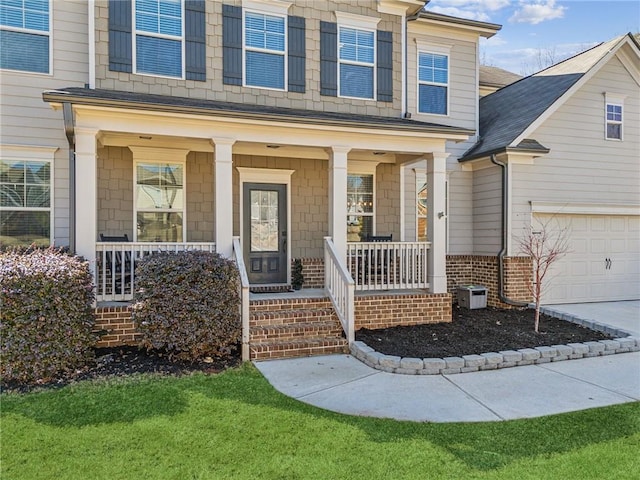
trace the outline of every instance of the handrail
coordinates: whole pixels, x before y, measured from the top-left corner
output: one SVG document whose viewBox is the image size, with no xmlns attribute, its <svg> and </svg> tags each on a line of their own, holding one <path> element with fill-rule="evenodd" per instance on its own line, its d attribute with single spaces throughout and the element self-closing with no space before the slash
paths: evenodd
<svg viewBox="0 0 640 480">
<path fill-rule="evenodd" d="M 355 310 L 354 305 L 355 287 L 355 283 L 345 265 L 337 253 L 331 237 L 324 237 L 325 267 L 325 287 L 331 300 L 338 317 L 340 320 L 350 346 L 355 340 Z"/>
<path fill-rule="evenodd" d="M 249 306 L 250 302 L 249 297 L 249 289 L 250 285 L 246 269 L 244 262 L 242 249 L 239 237 L 233 237 L 233 255 L 239 272 L 240 278 L 241 317 L 242 323 L 242 361 L 250 361 L 250 355 L 249 342 L 250 336 L 249 313 Z"/>
</svg>

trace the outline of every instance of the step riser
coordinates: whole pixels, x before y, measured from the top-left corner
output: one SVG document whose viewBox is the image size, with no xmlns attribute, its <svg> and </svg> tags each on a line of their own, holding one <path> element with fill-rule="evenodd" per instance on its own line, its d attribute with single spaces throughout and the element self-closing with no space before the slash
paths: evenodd
<svg viewBox="0 0 640 480">
<path fill-rule="evenodd" d="M 345 340 L 343 344 L 325 345 L 299 345 L 286 348 L 271 349 L 267 349 L 263 347 L 251 348 L 251 360 L 265 360 L 303 357 L 317 355 L 323 355 L 339 353 L 348 353 L 348 346 Z"/>
<path fill-rule="evenodd" d="M 251 313 L 299 310 L 323 309 L 332 308 L 332 305 L 330 301 L 322 299 L 315 299 L 311 300 L 294 300 L 272 301 L 251 301 L 249 309 Z"/>
<path fill-rule="evenodd" d="M 312 311 L 294 311 L 271 313 L 252 314 L 249 321 L 250 327 L 277 325 L 293 325 L 303 323 L 310 323 L 331 322 L 338 321 L 337 317 L 332 310 L 316 310 Z"/>
<path fill-rule="evenodd" d="M 250 331 L 250 343 L 255 342 L 264 342 L 274 340 L 278 341 L 293 340 L 304 338 L 309 339 L 321 337 L 333 337 L 340 338 L 342 334 L 342 329 L 337 325 L 320 325 L 311 327 L 291 327 L 283 329 L 265 328 Z"/>
</svg>

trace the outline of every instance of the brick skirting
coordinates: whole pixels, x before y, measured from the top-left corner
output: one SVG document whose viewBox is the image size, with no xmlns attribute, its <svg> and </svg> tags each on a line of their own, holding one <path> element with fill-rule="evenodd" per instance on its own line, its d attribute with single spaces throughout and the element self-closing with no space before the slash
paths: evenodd
<svg viewBox="0 0 640 480">
<path fill-rule="evenodd" d="M 355 330 L 363 328 L 374 329 L 381 329 L 396 326 L 405 326 L 445 322 L 452 322 L 452 302 L 450 293 L 436 294 L 421 293 L 411 294 L 400 294 L 357 295 L 355 299 Z"/>
<path fill-rule="evenodd" d="M 140 334 L 136 331 L 134 324 L 131 318 L 131 308 L 128 304 L 124 306 L 119 306 L 97 307 L 94 312 L 96 321 L 94 330 L 101 333 L 100 339 L 95 346 L 99 347 L 110 347 L 136 344 L 138 338 Z"/>
</svg>

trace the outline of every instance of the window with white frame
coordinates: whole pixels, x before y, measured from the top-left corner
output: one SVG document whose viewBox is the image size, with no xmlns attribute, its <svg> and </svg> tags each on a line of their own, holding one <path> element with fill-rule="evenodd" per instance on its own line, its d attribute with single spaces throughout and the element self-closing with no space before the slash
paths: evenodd
<svg viewBox="0 0 640 480">
<path fill-rule="evenodd" d="M 426 180 L 426 174 L 422 173 L 416 173 L 416 224 L 417 228 L 416 237 L 418 242 L 427 242 L 427 235 L 428 222 L 427 217 L 427 203 L 428 193 Z"/>
<path fill-rule="evenodd" d="M 52 181 L 51 167 L 52 162 L 48 160 L 14 160 L 2 158 L 0 162 L 0 244 L 7 245 L 29 245 L 33 243 L 46 246 L 50 244 L 52 235 L 51 227 Z"/>
<path fill-rule="evenodd" d="M 623 105 L 620 103 L 614 103 L 606 102 L 606 139 L 613 140 L 622 140 L 623 122 Z"/>
<path fill-rule="evenodd" d="M 184 8 L 182 0 L 135 0 L 135 63 L 136 73 L 148 74 L 179 78 L 183 78 L 183 53 L 184 47 L 183 26 Z"/>
<path fill-rule="evenodd" d="M 155 162 L 141 162 L 136 162 L 135 181 L 135 196 L 136 240 L 142 242 L 185 242 L 185 196 L 184 173 L 185 167 L 183 163 Z"/>
<path fill-rule="evenodd" d="M 369 99 L 374 99 L 375 83 L 375 66 L 376 56 L 375 47 L 376 43 L 375 30 L 370 30 L 348 27 L 340 25 L 338 35 L 339 85 L 339 96 Z"/>
<path fill-rule="evenodd" d="M 348 174 L 347 179 L 347 229 L 348 241 L 363 241 L 366 237 L 374 234 L 374 174 Z"/>
<path fill-rule="evenodd" d="M 418 54 L 418 112 L 427 114 L 448 115 L 448 110 L 449 56 L 444 54 L 433 53 L 420 51 Z"/>
<path fill-rule="evenodd" d="M 0 0 L 0 68 L 11 70 L 50 74 L 50 2 L 46 0 Z"/>
<path fill-rule="evenodd" d="M 286 16 L 281 16 L 248 11 L 244 11 L 244 38 L 245 72 L 245 85 L 249 86 L 279 89 L 284 89 L 286 82 L 286 52 L 285 48 L 286 42 Z"/>
</svg>

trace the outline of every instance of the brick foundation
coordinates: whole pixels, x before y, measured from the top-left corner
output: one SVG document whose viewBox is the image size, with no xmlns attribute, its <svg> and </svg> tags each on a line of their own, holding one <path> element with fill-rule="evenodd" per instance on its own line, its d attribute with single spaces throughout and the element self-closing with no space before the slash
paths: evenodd
<svg viewBox="0 0 640 480">
<path fill-rule="evenodd" d="M 131 308 L 129 305 L 121 306 L 99 307 L 95 309 L 95 315 L 96 321 L 94 330 L 103 333 L 96 345 L 98 347 L 110 347 L 135 344 L 139 335 L 131 318 Z"/>
<path fill-rule="evenodd" d="M 375 329 L 381 329 L 396 326 L 406 326 L 433 323 L 452 322 L 452 303 L 450 294 L 423 294 L 358 295 L 355 299 L 355 327 L 357 331 L 362 328 Z"/>
<path fill-rule="evenodd" d="M 324 260 L 319 258 L 302 258 L 303 272 L 304 282 L 302 288 L 324 288 Z"/>
<path fill-rule="evenodd" d="M 498 256 L 478 255 L 448 255 L 447 260 L 447 271 L 448 291 L 453 295 L 453 301 L 457 303 L 457 286 L 465 284 L 478 284 L 487 287 L 487 305 L 499 308 L 515 308 L 501 301 L 498 296 Z M 530 285 L 532 277 L 532 263 L 529 257 L 504 257 L 504 295 L 518 301 L 531 302 Z"/>
</svg>

